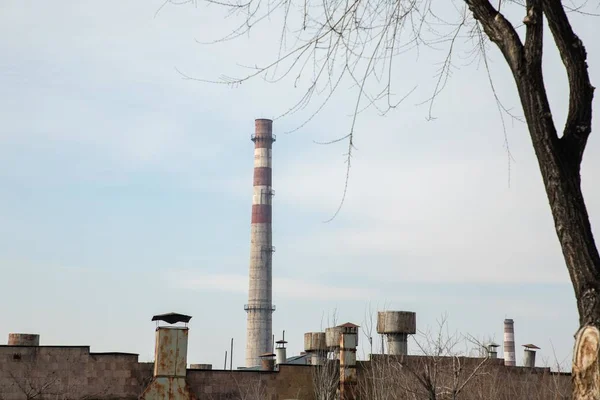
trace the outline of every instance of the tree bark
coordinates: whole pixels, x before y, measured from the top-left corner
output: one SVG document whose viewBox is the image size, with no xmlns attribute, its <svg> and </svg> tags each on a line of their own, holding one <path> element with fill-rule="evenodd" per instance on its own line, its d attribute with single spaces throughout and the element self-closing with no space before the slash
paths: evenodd
<svg viewBox="0 0 600 400">
<path fill-rule="evenodd" d="M 594 88 L 590 83 L 586 60 L 587 55 L 582 42 L 573 31 L 560 0 L 527 0 L 524 22 L 526 28 L 525 43 L 521 41 L 513 26 L 486 0 L 465 0 L 474 16 L 480 23 L 488 36 L 501 50 L 513 74 L 542 176 L 554 221 L 556 231 L 573 286 L 578 306 L 580 328 L 575 337 L 576 341 L 573 360 L 573 400 L 600 400 L 600 257 L 593 236 L 586 207 L 581 189 L 580 168 L 588 137 L 591 132 L 592 104 Z M 545 88 L 542 69 L 543 30 L 545 16 L 567 73 L 569 84 L 569 110 L 562 137 L 558 136 L 553 120 Z"/>
</svg>

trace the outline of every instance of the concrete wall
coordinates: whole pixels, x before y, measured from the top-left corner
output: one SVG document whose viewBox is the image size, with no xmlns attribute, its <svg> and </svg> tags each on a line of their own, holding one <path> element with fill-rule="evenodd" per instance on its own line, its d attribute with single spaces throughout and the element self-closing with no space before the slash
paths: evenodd
<svg viewBox="0 0 600 400">
<path fill-rule="evenodd" d="M 312 366 L 296 365 L 280 365 L 279 372 L 251 371 L 189 370 L 187 379 L 198 400 L 228 400 L 233 399 L 256 400 L 285 400 L 289 399 L 308 400 L 314 400 L 312 381 Z"/>
<path fill-rule="evenodd" d="M 152 376 L 152 364 L 138 362 L 138 355 L 121 353 L 90 353 L 88 346 L 58 346 L 24 347 L 0 346 L 0 399 L 5 400 L 18 400 L 30 398 L 37 394 L 36 399 L 76 399 L 81 398 L 104 399 L 136 399 Z"/>
<path fill-rule="evenodd" d="M 88 346 L 51 346 L 29 347 L 0 346 L 0 400 L 25 400 L 34 396 L 38 400 L 94 399 L 103 400 L 136 400 L 152 379 L 153 363 L 139 363 L 137 354 L 115 353 L 90 353 Z M 198 400 L 215 400 L 234 399 L 257 400 L 275 400 L 292 399 L 313 400 L 311 367 L 302 365 L 281 365 L 278 372 L 251 371 L 187 370 L 187 381 Z"/>
<path fill-rule="evenodd" d="M 361 399 L 370 398 L 369 393 L 375 392 L 380 396 L 387 391 L 416 393 L 418 398 L 428 398 L 423 386 L 410 371 L 416 372 L 422 379 L 425 375 L 424 371 L 429 370 L 434 375 L 438 387 L 452 388 L 466 383 L 458 398 L 462 400 L 536 400 L 571 399 L 571 373 L 552 373 L 549 368 L 506 367 L 503 359 L 488 359 L 464 357 L 432 357 L 415 356 L 399 357 L 374 355 L 371 362 L 360 362 L 358 366 L 359 386 L 363 391 Z"/>
<path fill-rule="evenodd" d="M 37 400 L 136 400 L 152 379 L 153 363 L 138 363 L 138 355 L 121 353 L 89 353 L 89 347 L 44 346 L 32 347 L 0 346 L 0 400 L 25 400 L 33 397 Z M 187 370 L 187 382 L 198 400 L 314 400 L 313 377 L 315 367 L 304 365 L 280 365 L 277 372 L 246 370 L 225 371 L 221 370 Z M 552 374 L 548 369 L 534 368 L 504 367 L 502 359 L 488 360 L 485 367 L 460 398 L 464 400 L 502 400 L 561 399 L 560 394 L 568 394 L 570 390 L 570 374 Z M 422 371 L 429 361 L 426 357 L 408 356 L 404 360 L 391 357 L 374 356 L 374 362 L 359 362 L 357 372 L 360 386 L 368 388 L 369 380 L 376 382 L 380 389 L 383 381 L 391 390 L 400 384 L 407 385 L 412 384 L 405 368 L 384 368 L 401 360 L 415 371 Z M 469 374 L 481 359 L 459 357 L 463 374 Z M 446 373 L 451 372 L 452 358 L 444 358 L 438 361 L 442 369 L 438 379 L 443 380 Z M 358 397 L 369 400 L 369 396 Z"/>
</svg>

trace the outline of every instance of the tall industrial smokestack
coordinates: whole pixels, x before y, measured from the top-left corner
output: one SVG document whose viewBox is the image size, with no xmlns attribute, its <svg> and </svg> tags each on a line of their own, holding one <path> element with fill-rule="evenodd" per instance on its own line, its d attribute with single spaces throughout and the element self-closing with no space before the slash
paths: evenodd
<svg viewBox="0 0 600 400">
<path fill-rule="evenodd" d="M 504 319 L 504 362 L 505 366 L 516 366 L 515 348 L 514 327 L 514 321 L 511 319 Z"/>
<path fill-rule="evenodd" d="M 249 275 L 249 300 L 245 307 L 247 318 L 246 367 L 261 365 L 261 355 L 272 352 L 272 314 L 275 309 L 272 303 L 272 254 L 274 250 L 272 243 L 272 198 L 274 194 L 272 187 L 272 143 L 276 140 L 272 132 L 272 120 L 264 119 L 255 119 L 255 132 L 250 139 L 255 143 L 254 157 L 253 200 L 251 226 L 251 249 Z"/>
</svg>

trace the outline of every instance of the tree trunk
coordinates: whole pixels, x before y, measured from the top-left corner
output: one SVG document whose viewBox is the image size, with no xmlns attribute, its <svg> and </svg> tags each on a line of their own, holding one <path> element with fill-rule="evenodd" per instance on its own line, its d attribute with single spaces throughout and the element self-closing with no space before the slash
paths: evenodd
<svg viewBox="0 0 600 400">
<path fill-rule="evenodd" d="M 555 148 L 541 148 L 544 144 L 534 144 L 537 153 L 543 152 L 545 156 L 538 158 L 557 233 L 574 289 L 579 312 L 580 328 L 576 336 L 573 361 L 573 400 L 600 400 L 600 368 L 598 355 L 600 334 L 600 281 L 599 275 L 600 263 L 580 185 L 579 166 L 572 163 L 566 153 L 562 142 L 558 142 Z"/>
<path fill-rule="evenodd" d="M 592 104 L 594 88 L 590 83 L 586 60 L 587 55 L 582 42 L 573 31 L 560 0 L 526 0 L 526 15 L 523 21 L 526 27 L 524 44 L 512 25 L 486 0 L 465 0 L 474 16 L 481 24 L 486 34 L 501 50 L 513 74 L 542 176 L 554 221 L 556 231 L 573 286 L 578 305 L 580 328 L 576 335 L 573 362 L 573 400 L 600 400 L 600 256 L 594 240 L 587 211 L 581 190 L 580 167 L 588 137 L 591 132 Z M 559 138 L 552 116 L 545 88 L 542 69 L 543 30 L 545 16 L 567 73 L 569 84 L 569 110 L 563 135 Z"/>
</svg>

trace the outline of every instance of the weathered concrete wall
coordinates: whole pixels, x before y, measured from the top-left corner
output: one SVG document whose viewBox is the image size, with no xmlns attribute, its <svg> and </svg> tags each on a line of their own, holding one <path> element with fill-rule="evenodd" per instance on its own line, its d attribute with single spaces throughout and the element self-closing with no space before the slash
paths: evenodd
<svg viewBox="0 0 600 400">
<path fill-rule="evenodd" d="M 86 399 L 111 400 L 130 400 L 137 399 L 152 380 L 153 363 L 139 363 L 137 354 L 115 353 L 90 353 L 88 346 L 52 346 L 30 347 L 0 346 L 0 400 L 24 400 L 34 396 L 38 400 Z M 187 370 L 187 381 L 198 400 L 246 399 L 251 400 L 279 400 L 288 399 L 313 400 L 312 379 L 312 370 L 310 366 L 298 365 L 281 365 L 278 372 L 251 371 Z"/>
<path fill-rule="evenodd" d="M 571 375 L 567 373 L 552 373 L 549 368 L 506 367 L 503 359 L 490 359 L 463 357 L 386 356 L 374 355 L 371 362 L 359 362 L 358 368 L 360 399 L 372 399 L 371 392 L 383 397 L 384 393 L 414 393 L 419 398 L 427 398 L 426 390 L 420 379 L 426 380 L 428 370 L 435 379 L 435 385 L 440 388 L 464 387 L 457 398 L 464 400 L 534 400 L 569 399 L 571 390 Z M 418 373 L 419 379 L 414 375 Z"/>
<path fill-rule="evenodd" d="M 0 392 L 3 400 L 20 400 L 37 395 L 36 399 L 75 399 L 80 398 L 103 399 L 136 399 L 152 376 L 152 364 L 138 362 L 138 356 L 134 354 L 114 353 L 89 353 L 89 347 L 52 346 L 28 347 L 0 346 Z"/>
<path fill-rule="evenodd" d="M 313 379 L 313 370 L 311 366 L 299 365 L 280 365 L 278 371 L 273 372 L 261 371 L 246 371 L 242 370 L 234 371 L 212 370 L 188 370 L 187 380 L 195 394 L 198 400 L 229 400 L 234 399 L 257 400 L 285 400 L 289 399 L 308 400 L 314 400 Z"/>
<path fill-rule="evenodd" d="M 121 353 L 89 353 L 89 347 L 72 347 L 44 346 L 38 347 L 0 346 L 0 400 L 25 400 L 33 397 L 37 400 L 136 400 L 152 379 L 153 363 L 138 363 L 138 355 Z M 280 365 L 276 372 L 259 371 L 187 370 L 187 381 L 197 400 L 314 400 L 315 367 L 306 365 Z M 557 399 L 570 392 L 570 374 L 552 374 L 548 369 L 534 368 L 504 367 L 502 359 L 489 360 L 460 396 L 461 400 L 506 400 Z M 375 362 L 359 362 L 357 372 L 359 384 L 359 398 L 367 400 L 373 397 L 363 395 L 376 382 L 378 390 L 397 390 L 403 386 L 413 386 L 411 375 L 405 367 L 399 368 L 397 362 L 407 362 L 406 366 L 417 372 L 423 371 L 430 361 L 426 357 L 410 356 L 403 358 L 374 356 Z M 482 359 L 462 358 L 443 358 L 436 361 L 441 369 L 437 380 L 452 379 L 452 362 L 458 362 L 461 367 L 461 379 L 467 377 Z"/>
</svg>

